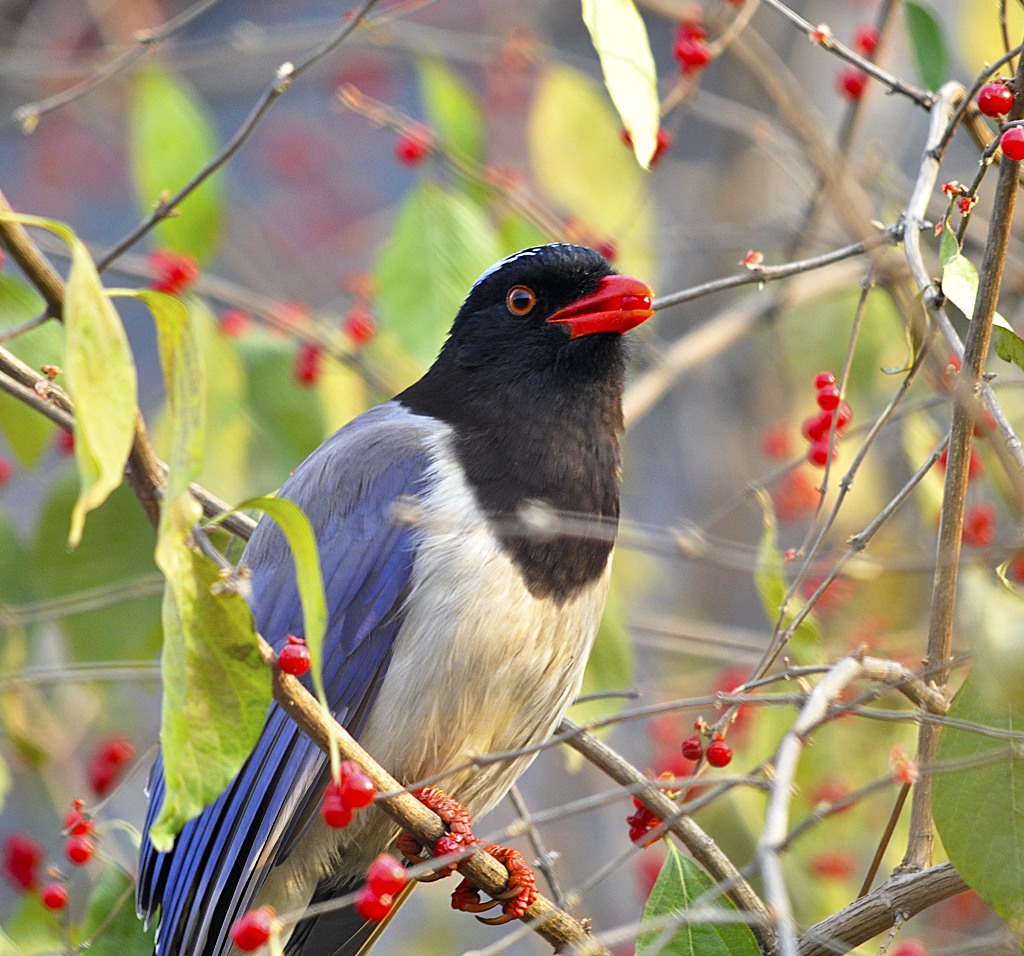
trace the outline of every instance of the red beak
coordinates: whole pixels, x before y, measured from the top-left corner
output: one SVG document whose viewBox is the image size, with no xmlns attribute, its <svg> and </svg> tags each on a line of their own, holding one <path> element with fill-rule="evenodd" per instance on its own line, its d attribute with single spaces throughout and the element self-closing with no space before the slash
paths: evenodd
<svg viewBox="0 0 1024 956">
<path fill-rule="evenodd" d="M 610 275 L 601 279 L 595 292 L 576 301 L 555 313 L 546 322 L 550 324 L 566 324 L 569 328 L 571 338 L 602 332 L 624 333 L 645 321 L 654 314 L 650 304 L 654 293 L 645 283 L 631 277 L 619 275 Z"/>
</svg>

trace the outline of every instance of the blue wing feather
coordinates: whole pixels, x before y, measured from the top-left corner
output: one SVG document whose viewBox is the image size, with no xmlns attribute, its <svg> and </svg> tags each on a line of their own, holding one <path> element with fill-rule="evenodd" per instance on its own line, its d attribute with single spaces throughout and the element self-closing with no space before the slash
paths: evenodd
<svg viewBox="0 0 1024 956">
<path fill-rule="evenodd" d="M 391 402 L 368 412 L 335 434 L 300 466 L 280 492 L 304 509 L 317 535 L 328 607 L 328 628 L 324 643 L 323 677 L 328 700 L 336 717 L 357 736 L 377 693 L 402 619 L 401 608 L 415 556 L 416 531 L 392 519 L 394 499 L 421 492 L 429 458 L 426 446 L 432 426 Z M 188 953 L 218 956 L 228 950 L 227 929 L 253 898 L 272 866 L 285 858 L 318 806 L 326 775 L 325 757 L 274 703 L 254 752 L 222 795 L 182 831 L 171 854 L 158 854 L 146 838 L 141 851 L 137 901 L 140 912 L 151 918 L 160 910 L 159 954 Z M 288 633 L 302 633 L 302 616 L 291 555 L 282 533 L 270 521 L 262 521 L 242 557 L 251 569 L 251 605 L 257 628 L 274 647 L 282 646 Z M 146 831 L 157 815 L 165 790 L 159 758 L 150 776 L 150 800 Z"/>
</svg>

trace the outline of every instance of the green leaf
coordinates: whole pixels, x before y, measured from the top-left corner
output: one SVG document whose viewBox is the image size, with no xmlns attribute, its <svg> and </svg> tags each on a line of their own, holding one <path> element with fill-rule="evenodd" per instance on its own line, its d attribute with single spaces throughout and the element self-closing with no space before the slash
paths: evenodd
<svg viewBox="0 0 1024 956">
<path fill-rule="evenodd" d="M 637 941 L 636 956 L 759 956 L 760 952 L 756 939 L 748 926 L 740 922 L 724 923 L 684 923 L 677 929 L 641 931 Z M 669 852 L 644 908 L 643 922 L 669 918 L 682 913 L 701 896 L 715 889 L 715 884 L 699 867 L 672 844 L 668 844 Z M 738 914 L 737 908 L 726 896 L 709 896 L 714 907 Z"/>
<path fill-rule="evenodd" d="M 788 590 L 783 572 L 783 559 L 777 545 L 777 524 L 769 495 L 762 492 L 757 495 L 763 511 L 763 530 L 758 549 L 754 575 L 756 587 L 769 622 L 774 627 L 778 620 L 780 611 Z M 816 660 L 821 646 L 820 629 L 812 614 L 807 614 L 792 635 L 789 646 L 796 660 L 801 663 L 809 663 Z M 782 626 L 787 627 L 799 611 L 799 606 L 794 607 L 795 599 L 791 598 Z"/>
<path fill-rule="evenodd" d="M 144 930 L 143 922 L 136 916 L 134 904 L 134 883 L 131 877 L 115 864 L 111 863 L 106 868 L 90 896 L 82 930 L 83 938 L 92 941 L 87 951 L 91 956 L 150 956 L 153 951 L 156 927 L 152 925 Z"/>
<path fill-rule="evenodd" d="M 52 442 L 56 429 L 50 421 L 5 392 L 0 392 L 0 428 L 11 450 L 27 468 L 32 468 Z M 19 336 L 4 346 L 36 371 L 44 364 L 62 365 L 63 359 L 63 327 L 57 320 L 52 320 Z M 45 309 L 45 303 L 35 291 L 23 283 L 7 275 L 0 275 L 0 331 L 5 331 L 37 317 Z"/>
<path fill-rule="evenodd" d="M 53 220 L 15 214 L 3 214 L 6 219 L 53 232 L 70 246 L 71 266 L 65 290 L 64 319 L 66 346 L 64 365 L 68 389 L 75 404 L 75 455 L 81 483 L 80 495 L 71 515 L 68 542 L 74 548 L 81 540 L 86 514 L 96 508 L 121 484 L 128 455 L 132 445 L 137 412 L 136 373 L 131 350 L 119 316 L 105 293 L 94 263 L 86 247 L 69 228 Z"/>
<path fill-rule="evenodd" d="M 0 953 L 4 956 L 25 956 L 24 950 L 19 947 L 15 943 L 7 933 L 0 929 Z"/>
<path fill-rule="evenodd" d="M 163 194 L 174 194 L 189 182 L 217 154 L 217 136 L 212 114 L 195 92 L 184 81 L 157 67 L 148 67 L 135 77 L 130 127 L 131 169 L 142 215 L 148 215 Z M 161 221 L 155 228 L 160 243 L 167 248 L 191 254 L 202 262 L 211 258 L 219 239 L 222 215 L 222 200 L 218 174 L 205 181 L 177 207 L 181 214 Z"/>
<path fill-rule="evenodd" d="M 258 491 L 280 486 L 294 467 L 320 444 L 326 432 L 322 409 L 309 389 L 297 384 L 293 373 L 296 353 L 296 345 L 261 333 L 254 333 L 234 342 L 244 367 L 245 381 L 241 413 L 249 417 L 251 426 L 247 436 L 247 478 Z"/>
<path fill-rule="evenodd" d="M 943 269 L 957 257 L 960 253 L 960 247 L 957 239 L 955 230 L 951 228 L 948 218 L 944 222 L 944 227 L 940 244 L 940 262 Z"/>
<path fill-rule="evenodd" d="M 950 726 L 943 729 L 937 753 L 937 765 L 961 765 L 960 769 L 942 769 L 934 778 L 933 809 L 937 829 L 950 859 L 960 874 L 1000 916 L 1019 928 L 1024 920 L 1024 829 L 1020 812 L 1024 802 L 1024 758 L 1012 755 L 1010 742 Z M 996 705 L 973 674 L 969 676 L 953 701 L 948 717 L 1017 732 L 1024 731 L 1024 713 L 1019 702 Z M 989 762 L 980 762 L 987 754 L 994 758 Z"/>
<path fill-rule="evenodd" d="M 441 60 L 433 57 L 422 57 L 416 60 L 421 92 L 428 121 L 447 148 L 478 164 L 484 163 L 484 150 L 485 134 L 483 118 L 474 91 Z"/>
<path fill-rule="evenodd" d="M 625 272 L 645 277 L 654 270 L 654 219 L 647 176 L 620 140 L 621 124 L 600 89 L 587 77 L 571 67 L 553 66 L 541 73 L 531 108 L 527 135 L 532 168 L 540 190 L 599 239 L 613 238 L 618 249 L 617 266 Z"/>
<path fill-rule="evenodd" d="M 948 53 L 941 25 L 928 7 L 912 0 L 904 0 L 904 9 L 908 34 L 918 72 L 923 82 L 932 90 L 938 89 L 944 82 L 947 75 Z"/>
<path fill-rule="evenodd" d="M 157 570 L 153 561 L 154 535 L 150 524 L 128 486 L 122 486 L 92 515 L 81 545 L 69 554 L 62 543 L 76 495 L 75 475 L 67 473 L 58 480 L 39 518 L 29 557 L 29 572 L 41 598 L 61 598 L 98 588 L 110 596 L 106 602 L 98 601 L 95 609 L 75 613 L 61 619 L 61 628 L 71 639 L 70 652 L 76 661 L 149 657 L 159 651 L 159 600 L 156 589 L 145 586 L 157 580 Z"/>
<path fill-rule="evenodd" d="M 72 548 L 80 542 L 86 514 L 104 501 L 122 482 L 127 459 L 133 443 L 137 411 L 136 372 L 131 350 L 120 317 L 105 294 L 96 268 L 84 244 L 71 237 L 72 262 L 66 288 L 64 319 L 66 334 L 65 372 L 69 391 L 75 404 L 75 455 L 81 481 L 80 496 L 72 513 L 68 541 Z"/>
<path fill-rule="evenodd" d="M 288 499 L 264 496 L 244 501 L 236 510 L 258 509 L 274 520 L 286 538 L 292 553 L 296 574 L 296 581 L 303 612 L 304 636 L 310 651 L 314 684 L 322 704 L 328 708 L 322 680 L 322 646 L 327 620 L 327 612 L 322 575 L 316 539 L 308 519 L 299 506 Z"/>
<path fill-rule="evenodd" d="M 424 367 L 432 362 L 454 317 L 473 283 L 483 270 L 500 258 L 499 244 L 494 230 L 481 210 L 468 200 L 429 181 L 422 181 L 410 192 L 401 209 L 388 241 L 380 253 L 375 269 L 380 325 L 396 335 L 405 349 Z"/>
<path fill-rule="evenodd" d="M 660 121 L 660 105 L 657 90 L 656 69 L 644 22 L 632 0 L 582 0 L 583 18 L 600 59 L 606 86 L 621 119 L 632 140 L 636 160 L 647 169 L 655 149 Z"/>
<path fill-rule="evenodd" d="M 4 932 L 17 948 L 16 952 L 22 956 L 35 956 L 45 954 L 64 953 L 63 941 L 56 915 L 44 907 L 37 892 L 24 895 L 4 925 Z M 6 950 L 0 950 L 4 956 L 10 956 Z"/>
<path fill-rule="evenodd" d="M 164 689 L 161 737 L 165 775 L 165 797 L 159 815 L 150 831 L 150 840 L 160 852 L 170 851 L 177 831 L 222 792 L 255 746 L 263 727 L 271 697 L 271 672 L 261 658 L 250 610 L 242 595 L 222 587 L 224 582 L 215 564 L 201 554 L 186 550 L 190 568 L 176 569 L 175 586 L 165 591 L 164 610 L 165 641 L 162 662 Z"/>
<path fill-rule="evenodd" d="M 943 257 L 942 290 L 944 294 L 969 320 L 973 318 L 975 304 L 979 283 L 979 277 L 977 271 L 971 262 L 960 254 Z M 993 318 L 993 331 L 995 351 L 1004 360 L 1024 369 L 1024 339 L 1017 335 L 1010 323 L 997 311 Z"/>
</svg>

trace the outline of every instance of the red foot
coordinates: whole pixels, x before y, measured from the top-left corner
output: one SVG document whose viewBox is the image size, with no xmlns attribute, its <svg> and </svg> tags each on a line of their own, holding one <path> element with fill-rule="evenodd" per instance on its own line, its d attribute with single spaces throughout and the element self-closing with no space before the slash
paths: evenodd
<svg viewBox="0 0 1024 956">
<path fill-rule="evenodd" d="M 479 890 L 463 879 L 452 895 L 452 908 L 460 911 L 481 913 L 501 904 L 503 915 L 492 918 L 476 917 L 482 922 L 499 925 L 521 917 L 538 896 L 534 874 L 518 850 L 489 843 L 483 849 L 502 863 L 510 873 L 506 889 L 493 900 L 481 902 Z M 412 792 L 422 803 L 441 817 L 448 829 L 448 834 L 437 841 L 432 855 L 444 856 L 463 848 L 475 847 L 480 843 L 472 832 L 470 815 L 465 807 L 439 789 L 431 787 Z M 410 834 L 404 832 L 398 837 L 397 848 L 409 860 L 422 859 L 423 845 Z M 441 866 L 431 877 L 421 878 L 422 883 L 450 876 L 457 869 L 457 862 Z"/>
</svg>

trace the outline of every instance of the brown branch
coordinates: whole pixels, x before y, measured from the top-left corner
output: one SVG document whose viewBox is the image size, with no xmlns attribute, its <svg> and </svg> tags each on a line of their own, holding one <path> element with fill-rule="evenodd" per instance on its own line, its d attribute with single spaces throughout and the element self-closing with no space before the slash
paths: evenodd
<svg viewBox="0 0 1024 956">
<path fill-rule="evenodd" d="M 798 956 L 834 956 L 845 953 L 891 927 L 902 917 L 912 916 L 936 903 L 969 889 L 957 871 L 948 862 L 921 872 L 899 873 L 891 877 L 870 894 L 855 901 L 837 913 L 808 929 L 801 937 L 798 944 Z"/>
<path fill-rule="evenodd" d="M 1000 169 L 993 205 L 993 214 L 981 265 L 979 286 L 966 341 L 953 411 L 938 539 L 927 650 L 925 664 L 940 687 L 946 683 L 951 649 L 963 521 L 974 426 L 982 388 L 982 374 L 988 353 L 1015 207 L 1020 163 L 1006 160 Z M 922 869 L 931 863 L 934 830 L 931 814 L 932 779 L 925 775 L 914 787 L 908 844 L 903 866 L 910 869 Z M 940 730 L 930 723 L 920 728 L 917 759 L 920 766 L 934 763 Z M 1008 118 L 1011 122 L 1024 116 L 1024 58 L 1020 59 L 1014 81 L 1015 102 Z"/>
</svg>

